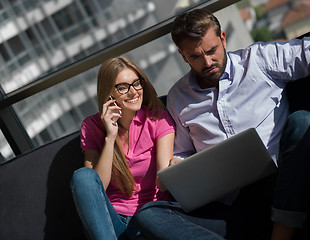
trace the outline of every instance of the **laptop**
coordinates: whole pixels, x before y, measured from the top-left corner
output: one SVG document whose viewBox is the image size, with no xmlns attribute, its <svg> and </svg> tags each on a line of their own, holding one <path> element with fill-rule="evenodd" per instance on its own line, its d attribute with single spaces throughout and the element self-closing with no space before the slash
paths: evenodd
<svg viewBox="0 0 310 240">
<path fill-rule="evenodd" d="M 169 167 L 157 172 L 158 177 L 170 192 L 175 199 L 181 206 L 185 212 L 194 210 L 206 204 L 219 199 L 228 194 L 276 172 L 277 168 L 265 146 L 254 128 L 250 128 L 200 152 L 196 153 L 189 157 Z"/>
</svg>

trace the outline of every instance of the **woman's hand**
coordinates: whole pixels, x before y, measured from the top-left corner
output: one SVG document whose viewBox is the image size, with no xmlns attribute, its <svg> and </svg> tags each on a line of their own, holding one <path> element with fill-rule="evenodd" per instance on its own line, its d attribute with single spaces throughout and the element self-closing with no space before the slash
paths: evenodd
<svg viewBox="0 0 310 240">
<path fill-rule="evenodd" d="M 103 105 L 101 117 L 101 119 L 105 128 L 106 132 L 106 137 L 111 137 L 115 139 L 118 133 L 118 125 L 117 120 L 121 117 L 122 117 L 119 112 L 119 110 L 122 108 L 116 105 L 113 105 L 114 102 L 115 104 L 115 99 L 110 99 L 112 100 L 109 100 L 105 103 Z"/>
<path fill-rule="evenodd" d="M 169 162 L 169 166 L 171 166 L 181 161 L 182 161 L 182 159 L 178 157 L 172 157 Z"/>
<path fill-rule="evenodd" d="M 118 106 L 113 104 L 115 101 L 115 99 L 111 99 L 104 103 L 103 106 L 101 117 L 106 133 L 105 141 L 104 146 L 101 153 L 95 150 L 91 150 L 85 151 L 85 166 L 94 169 L 98 174 L 100 178 L 105 189 L 109 186 L 111 179 L 113 159 L 114 147 L 116 137 L 118 133 L 118 125 L 117 121 L 121 116 L 119 110 L 122 109 Z"/>
</svg>

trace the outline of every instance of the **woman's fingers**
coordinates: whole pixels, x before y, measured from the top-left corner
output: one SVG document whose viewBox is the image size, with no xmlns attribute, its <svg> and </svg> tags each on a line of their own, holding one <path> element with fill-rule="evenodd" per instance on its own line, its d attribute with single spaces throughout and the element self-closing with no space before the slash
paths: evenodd
<svg viewBox="0 0 310 240">
<path fill-rule="evenodd" d="M 117 126 L 117 120 L 122 116 L 120 111 L 121 107 L 117 106 L 115 103 L 115 99 L 112 99 L 103 104 L 102 113 L 101 117 L 105 125 L 106 124 L 112 124 L 113 126 Z"/>
</svg>

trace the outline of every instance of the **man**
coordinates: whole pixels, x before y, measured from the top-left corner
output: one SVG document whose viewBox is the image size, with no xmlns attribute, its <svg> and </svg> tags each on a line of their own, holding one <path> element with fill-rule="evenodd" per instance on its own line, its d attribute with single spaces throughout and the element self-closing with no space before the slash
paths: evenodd
<svg viewBox="0 0 310 240">
<path fill-rule="evenodd" d="M 178 16 L 174 22 L 171 35 L 184 60 L 191 66 L 191 70 L 172 87 L 168 94 L 167 107 L 176 123 L 175 156 L 183 158 L 207 148 L 251 127 L 255 128 L 275 162 L 279 163 L 279 173 L 276 186 L 272 217 L 275 223 L 271 234 L 270 210 L 273 186 L 273 178 L 268 178 L 244 188 L 237 192 L 187 214 L 181 208 L 177 202 L 164 202 L 150 203 L 142 208 L 137 217 L 143 234 L 149 239 L 272 239 L 292 239 L 295 227 L 301 227 L 305 218 L 305 213 L 309 207 L 309 193 L 304 194 L 305 190 L 309 192 L 309 151 L 306 146 L 310 143 L 310 113 L 306 111 L 297 111 L 289 117 L 289 107 L 284 89 L 287 82 L 306 77 L 310 74 L 310 39 L 294 40 L 287 43 L 278 42 L 254 44 L 245 49 L 226 53 L 226 37 L 217 19 L 209 12 L 197 9 Z M 308 183 L 303 189 L 299 187 L 299 182 Z M 283 143 L 279 148 L 281 135 Z M 178 160 L 172 159 L 172 164 Z"/>
</svg>

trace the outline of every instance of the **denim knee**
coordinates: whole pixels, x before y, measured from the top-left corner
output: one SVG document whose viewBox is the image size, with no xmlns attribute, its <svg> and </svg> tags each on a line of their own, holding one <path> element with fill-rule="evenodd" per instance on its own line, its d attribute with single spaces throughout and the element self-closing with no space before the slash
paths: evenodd
<svg viewBox="0 0 310 240">
<path fill-rule="evenodd" d="M 288 118 L 285 126 L 283 130 L 280 144 L 282 148 L 283 149 L 290 148 L 291 146 L 295 146 L 302 140 L 309 129 L 310 125 L 310 112 L 305 110 L 300 110 L 291 114 Z"/>
<path fill-rule="evenodd" d="M 155 209 L 159 206 L 161 206 L 162 201 L 151 201 L 153 202 L 149 202 L 143 205 L 139 211 L 136 216 L 136 220 L 137 219 L 139 223 L 139 221 L 144 222 L 144 217 L 149 218 L 148 215 L 152 213 L 152 212 L 157 210 Z"/>
<path fill-rule="evenodd" d="M 99 177 L 96 171 L 87 167 L 83 167 L 75 171 L 74 172 L 71 179 L 70 185 L 72 190 L 77 186 L 81 186 L 88 187 L 87 185 L 92 184 L 93 180 L 94 181 L 98 182 L 98 180 L 100 181 Z"/>
<path fill-rule="evenodd" d="M 285 129 L 289 128 L 291 130 L 296 130 L 306 132 L 310 125 L 310 112 L 305 110 L 300 110 L 295 112 L 290 115 L 289 116 L 286 123 L 286 127 Z"/>
</svg>

